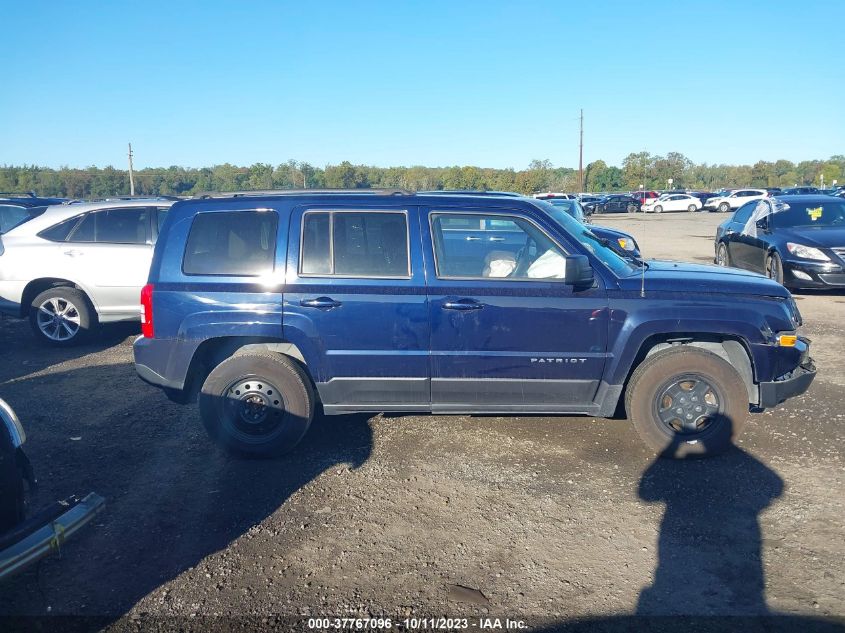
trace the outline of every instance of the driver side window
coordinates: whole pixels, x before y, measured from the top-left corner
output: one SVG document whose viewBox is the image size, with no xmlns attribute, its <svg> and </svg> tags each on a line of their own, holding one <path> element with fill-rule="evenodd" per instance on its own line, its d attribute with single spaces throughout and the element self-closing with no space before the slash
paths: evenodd
<svg viewBox="0 0 845 633">
<path fill-rule="evenodd" d="M 431 227 L 437 275 L 440 278 L 527 280 L 562 279 L 565 273 L 564 252 L 542 229 L 526 219 L 505 214 L 459 213 L 434 212 L 431 216 Z"/>
</svg>

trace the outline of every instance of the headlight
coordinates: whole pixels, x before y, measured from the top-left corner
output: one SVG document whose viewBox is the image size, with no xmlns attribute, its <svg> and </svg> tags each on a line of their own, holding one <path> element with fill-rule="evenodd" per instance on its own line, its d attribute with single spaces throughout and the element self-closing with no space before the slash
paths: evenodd
<svg viewBox="0 0 845 633">
<path fill-rule="evenodd" d="M 830 261 L 830 258 L 819 249 L 795 243 L 787 242 L 786 246 L 789 253 L 800 258 L 821 261 Z"/>
<path fill-rule="evenodd" d="M 636 249 L 636 244 L 633 239 L 622 238 L 620 237 L 617 241 L 622 248 L 626 250 L 632 251 Z"/>
</svg>

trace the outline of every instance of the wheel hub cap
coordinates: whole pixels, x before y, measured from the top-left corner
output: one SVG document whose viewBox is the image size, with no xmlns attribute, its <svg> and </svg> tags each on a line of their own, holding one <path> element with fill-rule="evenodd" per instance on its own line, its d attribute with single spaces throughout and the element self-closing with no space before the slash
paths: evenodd
<svg viewBox="0 0 845 633">
<path fill-rule="evenodd" d="M 719 398 L 715 390 L 709 382 L 701 377 L 690 377 L 672 382 L 663 389 L 657 397 L 656 406 L 657 416 L 666 427 L 673 432 L 685 434 L 701 432 L 708 427 L 719 410 L 720 405 Z"/>
</svg>

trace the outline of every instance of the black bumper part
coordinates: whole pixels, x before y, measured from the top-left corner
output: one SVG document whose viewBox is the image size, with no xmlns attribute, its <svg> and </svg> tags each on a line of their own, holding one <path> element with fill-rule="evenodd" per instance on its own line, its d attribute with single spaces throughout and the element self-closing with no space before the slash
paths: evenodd
<svg viewBox="0 0 845 633">
<path fill-rule="evenodd" d="M 810 361 L 797 368 L 782 380 L 760 383 L 760 406 L 764 408 L 774 407 L 788 399 L 805 393 L 813 381 L 816 375 L 816 369 L 813 363 Z"/>
</svg>

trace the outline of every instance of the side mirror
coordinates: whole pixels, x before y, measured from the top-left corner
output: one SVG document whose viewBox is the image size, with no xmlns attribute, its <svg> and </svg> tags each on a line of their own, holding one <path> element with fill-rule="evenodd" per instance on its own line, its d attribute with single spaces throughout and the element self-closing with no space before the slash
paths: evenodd
<svg viewBox="0 0 845 633">
<path fill-rule="evenodd" d="M 590 263 L 588 257 L 584 255 L 577 254 L 566 256 L 565 261 L 564 283 L 578 287 L 591 287 L 594 282 L 594 273 Z"/>
<path fill-rule="evenodd" d="M 767 218 L 762 218 L 758 220 L 755 222 L 757 228 L 766 231 L 768 231 L 768 223 Z"/>
</svg>

